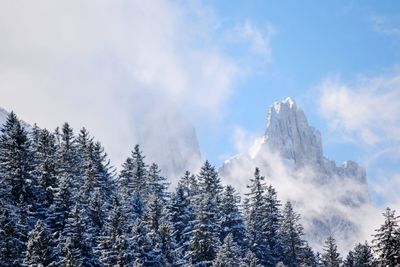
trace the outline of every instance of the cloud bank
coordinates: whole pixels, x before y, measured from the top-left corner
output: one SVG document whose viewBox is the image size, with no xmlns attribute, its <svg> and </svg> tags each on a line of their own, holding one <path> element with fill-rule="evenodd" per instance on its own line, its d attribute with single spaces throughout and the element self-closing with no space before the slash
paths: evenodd
<svg viewBox="0 0 400 267">
<path fill-rule="evenodd" d="M 219 20 L 209 8 L 196 1 L 180 2 L 162 0 L 150 1 L 125 0 L 107 1 L 56 1 L 44 0 L 29 2 L 17 1 L 0 1 L 0 102 L 0 106 L 13 111 L 29 123 L 37 122 L 41 127 L 54 128 L 65 121 L 70 122 L 75 129 L 85 126 L 104 143 L 114 162 L 119 164 L 127 155 L 136 143 L 142 143 L 150 161 L 162 161 L 170 157 L 175 151 L 159 152 L 160 148 L 174 139 L 190 139 L 191 132 L 195 135 L 190 121 L 196 121 L 198 125 L 210 118 L 218 121 L 222 115 L 224 106 L 235 87 L 235 76 L 240 74 L 240 68 L 234 58 L 223 50 L 228 42 L 220 35 Z M 176 147 L 180 149 L 195 149 L 196 144 L 186 146 L 182 141 Z M 196 153 L 196 151 L 177 151 L 185 155 Z M 261 42 L 259 48 L 263 50 L 268 48 Z M 263 36 L 258 34 L 256 39 L 263 41 Z M 256 33 L 255 25 L 251 30 Z"/>
</svg>

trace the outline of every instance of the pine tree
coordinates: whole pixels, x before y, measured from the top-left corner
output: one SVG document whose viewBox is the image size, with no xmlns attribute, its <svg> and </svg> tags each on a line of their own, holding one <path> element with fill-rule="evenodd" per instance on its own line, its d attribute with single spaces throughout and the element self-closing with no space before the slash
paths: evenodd
<svg viewBox="0 0 400 267">
<path fill-rule="evenodd" d="M 280 259 L 280 255 L 282 254 L 282 249 L 280 243 L 278 234 L 282 217 L 280 212 L 280 208 L 281 204 L 277 197 L 277 192 L 276 194 L 275 188 L 270 185 L 266 188 L 265 199 L 265 215 L 264 215 L 266 226 L 267 224 L 266 231 L 266 237 L 268 245 L 269 250 L 271 254 L 271 262 L 274 266 Z"/>
<path fill-rule="evenodd" d="M 261 267 L 261 265 L 257 263 L 259 262 L 259 261 L 254 253 L 250 250 L 248 250 L 244 258 L 241 260 L 240 267 Z"/>
<path fill-rule="evenodd" d="M 11 190 L 11 198 L 12 203 L 10 203 L 18 206 L 20 200 L 22 200 L 29 204 L 34 203 L 34 198 L 35 192 L 29 189 L 36 182 L 31 175 L 32 164 L 31 166 L 32 158 L 30 152 L 30 142 L 26 131 L 17 117 L 12 111 L 9 115 L 5 124 L 1 129 L 0 142 L 0 182 L 4 187 L 8 186 Z"/>
<path fill-rule="evenodd" d="M 142 155 L 142 151 L 140 150 L 139 145 L 136 145 L 130 156 L 127 159 L 122 166 L 122 169 L 119 178 L 119 186 L 122 191 L 123 195 L 130 199 L 136 194 L 142 194 L 146 191 L 147 183 L 146 185 L 147 166 L 144 161 L 145 157 Z"/>
<path fill-rule="evenodd" d="M 153 257 L 153 252 L 152 243 L 147 234 L 149 232 L 145 224 L 140 217 L 134 221 L 131 232 L 130 245 L 130 249 L 132 252 L 133 261 L 135 266 L 149 266 L 150 261 Z"/>
<path fill-rule="evenodd" d="M 325 267 L 338 267 L 340 266 L 342 261 L 340 255 L 337 251 L 337 249 L 336 240 L 331 236 L 329 236 L 325 242 L 324 251 L 322 255 L 322 259 Z"/>
<path fill-rule="evenodd" d="M 62 241 L 66 243 L 69 239 L 71 243 L 69 246 L 71 253 L 73 253 L 73 258 L 76 266 L 79 266 L 84 263 L 85 266 L 94 266 L 98 265 L 97 259 L 94 254 L 92 247 L 92 242 L 90 233 L 91 231 L 91 226 L 87 218 L 86 212 L 77 202 L 71 210 L 62 233 Z"/>
<path fill-rule="evenodd" d="M 36 224 L 34 229 L 29 233 L 29 237 L 27 245 L 27 251 L 26 256 L 24 261 L 24 265 L 29 266 L 54 266 L 55 262 L 53 257 L 54 253 L 49 245 L 51 240 L 49 234 L 45 225 L 41 220 L 38 220 Z"/>
<path fill-rule="evenodd" d="M 367 242 L 363 243 L 365 244 L 358 243 L 352 251 L 349 251 L 349 252 L 344 263 L 344 267 L 368 267 L 377 266 L 374 257 L 371 247 L 369 246 Z"/>
<path fill-rule="evenodd" d="M 269 248 L 265 234 L 267 231 L 267 224 L 265 216 L 266 212 L 265 195 L 265 191 L 266 187 L 264 181 L 264 177 L 260 175 L 260 171 L 257 167 L 254 174 L 254 178 L 250 179 L 250 185 L 247 186 L 250 191 L 247 195 L 246 206 L 245 204 L 247 227 L 247 239 L 249 243 L 249 248 L 255 255 L 260 261 L 260 264 L 265 265 L 272 265 L 271 258 L 271 252 Z"/>
<path fill-rule="evenodd" d="M 185 255 L 189 249 L 189 241 L 191 240 L 194 221 L 195 219 L 195 207 L 193 201 L 192 203 L 190 192 L 187 187 L 182 184 L 183 183 L 179 183 L 175 191 L 171 196 L 170 200 L 167 206 L 167 216 L 174 230 L 174 235 L 177 246 L 181 253 Z"/>
<path fill-rule="evenodd" d="M 228 234 L 225 238 L 222 245 L 217 254 L 216 258 L 213 263 L 213 266 L 218 267 L 239 267 L 241 259 L 241 253 L 240 249 L 238 245 L 234 240 L 232 234 Z"/>
<path fill-rule="evenodd" d="M 190 251 L 187 253 L 193 264 L 202 265 L 210 265 L 214 259 L 218 250 L 220 242 L 221 228 L 219 223 L 221 215 L 220 212 L 220 203 L 222 186 L 218 174 L 207 160 L 200 171 L 198 176 L 199 186 L 199 194 L 196 199 L 196 218 L 194 222 L 192 239 L 190 243 Z"/>
<path fill-rule="evenodd" d="M 7 204 L 0 200 L 0 266 L 19 266 L 22 264 L 23 256 L 25 252 L 25 246 L 26 248 L 25 240 L 24 231 L 21 231 L 21 226 L 18 222 L 18 211 L 13 205 Z"/>
<path fill-rule="evenodd" d="M 128 253 L 120 250 L 125 248 L 124 243 L 120 243 L 125 239 L 124 235 L 126 231 L 125 224 L 125 219 L 122 213 L 121 205 L 116 198 L 114 201 L 112 210 L 106 223 L 104 227 L 104 235 L 99 237 L 98 242 L 97 254 L 99 255 L 99 259 L 103 265 L 108 266 L 113 266 L 117 264 L 118 259 L 119 255 Z M 118 240 L 120 247 L 114 245 L 116 245 Z"/>
<path fill-rule="evenodd" d="M 33 175 L 37 181 L 38 187 L 38 192 L 37 197 L 39 213 L 41 218 L 44 219 L 47 209 L 53 204 L 54 196 L 54 192 L 57 187 L 57 160 L 56 156 L 57 150 L 55 136 L 46 129 L 42 130 L 37 128 L 33 131 L 32 153 L 34 157 Z"/>
<path fill-rule="evenodd" d="M 387 266 L 391 267 L 400 264 L 400 239 L 399 216 L 396 216 L 395 211 L 387 208 L 383 215 L 385 219 L 384 224 L 378 229 L 376 231 L 377 233 L 373 236 L 375 237 L 373 241 L 375 250 L 378 255 L 378 261 L 381 266 Z"/>
<path fill-rule="evenodd" d="M 147 195 L 155 194 L 159 197 L 158 198 L 164 201 L 166 201 L 169 196 L 168 192 L 167 191 L 169 184 L 166 180 L 167 180 L 165 177 L 160 174 L 161 170 L 159 169 L 157 164 L 153 163 L 149 168 L 147 175 L 147 191 L 148 189 Z"/>
<path fill-rule="evenodd" d="M 222 197 L 221 206 L 222 217 L 221 220 L 221 225 L 222 233 L 221 238 L 225 239 L 226 236 L 231 235 L 234 242 L 238 244 L 241 248 L 245 248 L 245 227 L 242 215 L 239 209 L 238 205 L 240 202 L 240 197 L 232 186 L 226 186 Z"/>
<path fill-rule="evenodd" d="M 58 184 L 61 189 L 61 183 L 68 184 L 68 190 L 71 194 L 71 199 L 75 201 L 82 198 L 80 197 L 79 192 L 82 186 L 81 181 L 79 177 L 79 170 L 80 162 L 77 150 L 76 139 L 74 135 L 73 130 L 67 122 L 62 127 L 60 134 L 57 129 L 55 134 L 58 146 L 57 151 L 57 172 L 59 177 Z"/>
<path fill-rule="evenodd" d="M 282 250 L 282 260 L 285 265 L 290 267 L 299 266 L 303 258 L 303 255 L 305 243 L 303 239 L 303 228 L 299 221 L 300 221 L 300 215 L 296 213 L 293 209 L 291 202 L 287 202 L 284 207 L 281 225 L 279 230 L 279 234 Z"/>
</svg>

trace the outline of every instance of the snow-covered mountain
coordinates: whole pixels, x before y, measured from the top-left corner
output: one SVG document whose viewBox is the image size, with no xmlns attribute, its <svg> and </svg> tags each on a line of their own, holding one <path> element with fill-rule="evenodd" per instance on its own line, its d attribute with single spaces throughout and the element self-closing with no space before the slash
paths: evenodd
<svg viewBox="0 0 400 267">
<path fill-rule="evenodd" d="M 323 154 L 322 140 L 319 131 L 310 126 L 304 113 L 290 97 L 282 101 L 274 103 L 269 109 L 265 133 L 262 137 L 256 140 L 248 152 L 225 161 L 220 170 L 220 174 L 227 183 L 232 183 L 243 192 L 245 192 L 245 184 L 257 165 L 266 177 L 267 183 L 271 183 L 275 186 L 282 199 L 293 201 L 303 216 L 306 233 L 316 248 L 327 235 L 332 234 L 338 239 L 351 245 L 352 241 L 347 239 L 351 236 L 356 236 L 359 231 L 354 220 L 349 215 L 361 210 L 362 206 L 370 204 L 365 170 L 354 161 L 345 161 L 339 166 Z"/>
</svg>

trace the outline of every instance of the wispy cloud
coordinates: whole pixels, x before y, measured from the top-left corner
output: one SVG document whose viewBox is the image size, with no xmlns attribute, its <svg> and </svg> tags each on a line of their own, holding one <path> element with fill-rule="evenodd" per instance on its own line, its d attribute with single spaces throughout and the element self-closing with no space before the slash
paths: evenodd
<svg viewBox="0 0 400 267">
<path fill-rule="evenodd" d="M 264 57 L 266 59 L 270 59 L 272 54 L 271 41 L 272 36 L 274 35 L 276 31 L 272 24 L 268 24 L 263 27 L 258 26 L 249 19 L 247 19 L 237 24 L 227 32 L 227 38 L 228 42 L 243 44 L 247 49 L 252 54 Z"/>
<path fill-rule="evenodd" d="M 389 141 L 400 142 L 400 109 L 400 75 L 399 70 L 395 72 L 375 77 L 364 77 L 352 84 L 346 83 L 335 77 L 324 80 L 318 87 L 320 93 L 319 100 L 319 108 L 322 115 L 328 122 L 332 130 L 349 140 L 368 145 L 375 145 L 380 143 Z"/>
<path fill-rule="evenodd" d="M 400 37 L 400 25 L 393 22 L 389 17 L 375 15 L 370 17 L 370 19 L 372 26 L 373 30 L 379 33 L 394 37 Z"/>
<path fill-rule="evenodd" d="M 67 120 L 75 127 L 86 126 L 103 142 L 114 160 L 120 162 L 136 142 L 144 144 L 150 160 L 160 160 L 170 155 L 160 155 L 160 148 L 172 137 L 179 142 L 188 139 L 182 134 L 192 130 L 188 120 L 195 118 L 199 121 L 218 119 L 227 100 L 235 87 L 235 75 L 241 70 L 236 61 L 225 52 L 215 34 L 216 19 L 202 4 L 194 5 L 161 0 L 151 1 L 127 1 L 123 0 L 109 1 L 57 1 L 44 0 L 37 2 L 8 1 L 0 3 L 0 106 L 15 111 L 28 122 L 37 122 L 40 126 L 52 128 Z"/>
</svg>

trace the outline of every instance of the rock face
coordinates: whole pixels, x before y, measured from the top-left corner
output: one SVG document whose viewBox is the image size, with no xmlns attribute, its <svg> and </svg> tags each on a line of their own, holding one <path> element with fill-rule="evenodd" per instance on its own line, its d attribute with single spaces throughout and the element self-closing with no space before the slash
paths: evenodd
<svg viewBox="0 0 400 267">
<path fill-rule="evenodd" d="M 293 161 L 295 170 L 308 166 L 310 166 L 321 175 L 318 182 L 327 182 L 322 179 L 331 179 L 335 176 L 344 178 L 347 177 L 362 183 L 366 183 L 366 171 L 355 162 L 351 161 L 345 161 L 339 168 L 335 163 L 324 156 L 320 132 L 309 125 L 306 117 L 304 113 L 290 97 L 283 101 L 274 103 L 269 109 L 266 129 L 264 139 L 264 145 L 269 147 L 273 151 L 279 152 L 282 158 Z"/>
<path fill-rule="evenodd" d="M 327 235 L 333 234 L 339 239 L 346 241 L 351 236 L 356 236 L 357 228 L 355 223 L 346 217 L 354 211 L 369 203 L 369 197 L 365 170 L 354 161 L 346 161 L 339 166 L 333 161 L 324 156 L 320 132 L 309 125 L 304 113 L 290 97 L 280 102 L 276 102 L 269 108 L 265 133 L 262 137 L 255 141 L 254 146 L 250 148 L 248 153 L 236 156 L 224 162 L 220 169 L 220 174 L 227 183 L 232 183 L 244 192 L 244 186 L 255 167 L 259 167 L 270 183 L 277 187 L 278 192 L 284 200 L 290 200 L 294 202 L 298 210 L 302 213 L 308 238 L 317 248 Z M 310 201 L 319 202 L 319 206 L 310 205 Z M 301 189 L 310 192 L 297 192 Z M 241 177 L 244 173 L 247 177 Z"/>
</svg>

